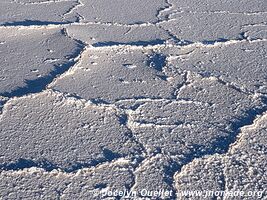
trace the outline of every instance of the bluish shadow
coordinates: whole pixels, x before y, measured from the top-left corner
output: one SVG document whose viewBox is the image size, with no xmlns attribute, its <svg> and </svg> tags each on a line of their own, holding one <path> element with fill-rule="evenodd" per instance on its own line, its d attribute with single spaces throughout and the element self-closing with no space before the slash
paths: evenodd
<svg viewBox="0 0 267 200">
<path fill-rule="evenodd" d="M 8 22 L 7 22 L 1 25 L 4 26 L 38 26 L 55 25 L 62 25 L 72 23 L 70 22 L 61 22 L 47 21 L 31 20 L 26 20 L 22 21 Z"/>
<path fill-rule="evenodd" d="M 25 159 L 20 158 L 19 160 L 13 163 L 7 164 L 2 164 L 0 165 L 0 169 L 5 170 L 21 170 L 26 168 L 35 167 L 40 167 L 46 170 L 47 171 L 51 171 L 58 168 L 57 166 L 47 160 L 43 160 L 36 162 L 31 160 Z"/>
<path fill-rule="evenodd" d="M 160 72 L 162 72 L 163 68 L 166 64 L 166 57 L 167 59 L 166 55 L 157 53 L 152 55 L 151 55 L 148 60 L 147 63 L 147 65 L 152 67 L 156 70 Z"/>
<path fill-rule="evenodd" d="M 165 42 L 165 40 L 157 39 L 156 40 L 146 41 L 141 41 L 125 42 L 114 42 L 112 41 L 100 42 L 95 43 L 91 46 L 98 47 L 115 46 L 122 45 L 140 46 L 142 46 L 157 45 L 164 44 Z"/>
<path fill-rule="evenodd" d="M 223 38 L 219 38 L 216 40 L 204 40 L 201 42 L 205 45 L 214 45 L 215 43 L 222 42 L 226 42 L 230 40 L 228 39 Z"/>
</svg>

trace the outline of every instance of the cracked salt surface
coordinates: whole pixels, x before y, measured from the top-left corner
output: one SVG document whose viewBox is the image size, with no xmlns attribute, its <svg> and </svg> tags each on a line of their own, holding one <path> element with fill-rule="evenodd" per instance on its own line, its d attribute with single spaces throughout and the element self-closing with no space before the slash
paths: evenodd
<svg viewBox="0 0 267 200">
<path fill-rule="evenodd" d="M 157 11 L 167 6 L 165 0 L 145 0 L 147 1 L 137 0 L 134 1 L 130 0 L 123 0 L 125 1 L 115 0 L 104 1 L 92 0 L 91 1 L 85 0 L 81 0 L 82 6 L 78 7 L 76 10 L 77 13 L 82 16 L 83 21 L 104 22 L 108 22 L 126 24 L 154 23 L 158 21 L 157 16 Z M 118 4 L 120 8 L 118 10 Z"/>
<path fill-rule="evenodd" d="M 50 87 L 61 92 L 74 94 L 88 100 L 110 102 L 114 102 L 121 99 L 158 98 L 172 98 L 176 85 L 181 84 L 183 80 L 182 76 L 177 76 L 170 82 L 166 80 L 166 76 L 163 72 L 156 69 L 153 65 L 149 66 L 149 62 L 157 62 L 157 65 L 164 66 L 164 59 L 160 60 L 150 61 L 149 56 L 155 54 L 152 52 L 144 52 L 141 50 L 126 50 L 122 48 L 121 50 L 113 51 L 103 49 L 101 50 L 88 49 L 83 55 L 82 61 L 70 72 L 61 77 L 58 78 Z M 125 65 L 133 65 L 137 67 L 125 67 Z"/>
<path fill-rule="evenodd" d="M 215 41 L 221 41 L 233 39 L 238 39 L 243 38 L 241 34 L 245 32 L 244 26 L 248 24 L 258 24 L 266 22 L 267 13 L 260 15 L 246 15 L 240 14 L 214 13 L 190 13 L 179 12 L 171 16 L 173 20 L 168 22 L 164 22 L 160 25 L 163 29 L 167 30 L 178 38 L 183 39 L 187 41 L 192 41 L 194 42 L 201 41 L 205 43 L 209 43 Z M 255 35 L 255 34 L 251 36 L 255 36 L 261 38 L 261 35 Z"/>
<path fill-rule="evenodd" d="M 207 47 L 196 49 L 188 55 L 181 58 L 177 59 L 170 60 L 169 64 L 179 68 L 179 70 L 185 70 L 194 71 L 202 74 L 205 76 L 214 76 L 218 77 L 224 81 L 245 91 L 255 93 L 253 92 L 258 92 L 266 94 L 267 90 L 266 89 L 267 84 L 266 80 L 267 68 L 267 60 L 266 53 L 267 41 L 258 40 L 251 42 L 243 42 L 230 44 L 226 46 L 222 46 L 218 48 L 211 48 Z"/>
<path fill-rule="evenodd" d="M 7 188 L 3 191 L 0 194 L 8 199 L 15 199 L 19 198 L 24 199 L 34 198 L 39 199 L 80 199 L 87 199 L 98 200 L 99 196 L 94 195 L 94 193 L 107 190 L 110 188 L 119 190 L 128 189 L 128 185 L 130 185 L 135 181 L 127 161 L 121 161 L 104 164 L 100 166 L 88 169 L 81 170 L 75 173 L 66 173 L 59 171 L 46 172 L 45 170 L 36 168 L 25 169 L 11 172 L 7 171 L 2 171 L 0 184 L 1 188 Z M 6 187 L 10 185 L 14 185 L 11 187 Z M 23 189 L 27 188 L 26 191 Z"/>
<path fill-rule="evenodd" d="M 225 191 L 229 192 L 234 191 L 254 191 L 258 192 L 256 196 L 257 199 L 266 199 L 266 193 L 261 193 L 266 187 L 266 164 L 266 123 L 266 112 L 264 115 L 256 120 L 253 125 L 242 128 L 238 140 L 234 143 L 226 154 L 222 155 L 213 155 L 200 159 L 196 159 L 191 163 L 183 167 L 181 171 L 175 175 L 175 183 L 177 190 L 185 190 L 189 189 L 204 190 Z M 253 199 L 250 197 L 234 197 L 228 196 L 227 199 Z M 213 199 L 212 195 L 209 199 Z"/>
<path fill-rule="evenodd" d="M 74 61 L 72 60 L 77 56 L 78 56 L 83 46 L 79 42 L 75 41 L 64 35 L 60 29 L 46 28 L 40 29 L 0 28 L 2 33 L 0 38 L 6 42 L 2 45 L 0 45 L 0 59 L 1 65 L 0 74 L 1 78 L 0 83 L 0 95 L 9 97 L 16 96 L 21 96 L 28 93 L 42 91 L 48 83 L 52 81 L 55 76 L 67 70 Z M 61 46 L 62 42 L 64 45 L 63 49 Z M 49 60 L 52 62 L 47 62 Z"/>
<path fill-rule="evenodd" d="M 0 158 L 1 162 L 1 168 L 7 169 L 20 168 L 21 162 L 20 158 L 34 166 L 47 168 L 48 170 L 56 168 L 60 168 L 66 171 L 70 171 L 84 167 L 94 166 L 102 162 L 112 160 L 116 158 L 137 155 L 139 150 L 138 144 L 133 141 L 127 128 L 121 125 L 119 117 L 115 110 L 111 108 L 103 108 L 88 104 L 81 100 L 76 100 L 73 98 L 66 98 L 62 95 L 51 91 L 47 91 L 36 95 L 32 95 L 20 98 L 16 98 L 10 101 L 5 106 L 1 118 L 1 123 L 0 127 L 1 135 L 1 151 L 4 157 Z"/>
<path fill-rule="evenodd" d="M 118 194 L 108 195 L 110 191 L 127 191 L 136 194 L 130 198 L 155 199 L 203 199 L 204 197 L 191 197 L 179 196 L 179 191 L 188 190 L 209 190 L 229 192 L 235 190 L 262 192 L 261 199 L 266 199 L 266 114 L 267 107 L 266 56 L 266 24 L 267 4 L 263 1 L 194 1 L 161 0 L 151 1 L 135 1 L 43 0 L 5 0 L 0 2 L 0 62 L 0 195 L 3 199 L 129 199 Z M 142 190 L 156 191 L 165 190 L 173 195 L 159 197 L 140 194 Z M 257 197 L 217 197 L 213 195 L 205 199 L 254 199 Z"/>
<path fill-rule="evenodd" d="M 137 27 L 118 26 L 103 24 L 89 24 L 87 25 L 72 25 L 67 28 L 69 35 L 83 41 L 96 47 L 106 46 L 127 45 L 145 46 L 152 45 L 163 44 L 166 40 L 170 39 L 169 35 L 163 30 L 158 27 L 154 26 L 135 26 Z"/>
<path fill-rule="evenodd" d="M 77 1 L 51 1 L 45 4 L 43 3 L 29 3 L 32 2 L 41 2 L 39 1 L 30 1 L 2 0 L 0 3 L 0 10 L 1 14 L 0 19 L 0 25 L 7 25 L 5 26 L 14 25 L 12 26 L 20 25 L 24 25 L 28 26 L 37 24 L 38 25 L 59 24 L 63 24 L 71 22 L 74 22 L 78 20 L 78 15 L 68 14 L 68 16 L 64 15 L 73 7 L 77 5 Z M 44 2 L 46 1 L 41 1 Z"/>
</svg>

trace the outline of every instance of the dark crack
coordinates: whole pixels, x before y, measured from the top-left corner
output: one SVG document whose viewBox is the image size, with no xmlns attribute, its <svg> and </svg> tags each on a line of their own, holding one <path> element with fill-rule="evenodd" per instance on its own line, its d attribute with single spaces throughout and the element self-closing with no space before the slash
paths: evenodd
<svg viewBox="0 0 267 200">
<path fill-rule="evenodd" d="M 46 159 L 42 159 L 38 160 L 21 158 L 16 161 L 9 163 L 4 163 L 0 164 L 0 170 L 7 171 L 16 171 L 26 169 L 33 167 L 41 168 L 48 172 L 50 172 L 54 170 L 59 170 L 68 173 L 72 173 L 76 172 L 81 169 L 95 167 L 102 164 L 113 161 L 120 158 L 124 158 L 125 156 L 126 155 L 121 155 L 103 147 L 102 151 L 103 157 L 98 159 L 94 159 L 88 162 L 77 162 L 65 167 L 62 167 Z"/>
<path fill-rule="evenodd" d="M 143 156 L 148 155 L 146 148 L 144 145 L 145 144 L 142 144 L 138 138 L 133 132 L 129 124 L 129 117 L 126 113 L 119 115 L 119 122 L 128 129 L 128 136 L 139 145 L 141 149 L 141 153 L 138 155 L 141 157 L 137 158 L 138 163 L 139 162 L 140 162 L 144 159 Z M 143 154 L 145 155 L 142 155 Z"/>
<path fill-rule="evenodd" d="M 47 21 L 31 20 L 26 20 L 22 21 L 8 22 L 7 22 L 1 25 L 7 27 L 24 26 L 26 27 L 31 26 L 40 26 L 57 25 L 64 25 L 72 23 L 73 22 L 61 22 Z"/>
<path fill-rule="evenodd" d="M 159 39 L 154 39 L 156 40 L 146 41 L 141 41 L 125 42 L 126 43 L 122 42 L 116 42 L 112 41 L 98 42 L 93 44 L 92 46 L 95 47 L 101 47 L 116 46 L 123 45 L 136 46 L 140 46 L 144 47 L 149 46 L 161 45 L 165 43 L 165 40 Z"/>
</svg>

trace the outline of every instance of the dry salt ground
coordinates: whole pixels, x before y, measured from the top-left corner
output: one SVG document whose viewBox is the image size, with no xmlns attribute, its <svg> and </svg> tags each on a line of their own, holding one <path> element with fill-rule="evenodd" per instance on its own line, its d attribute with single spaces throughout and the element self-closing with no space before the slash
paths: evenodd
<svg viewBox="0 0 267 200">
<path fill-rule="evenodd" d="M 23 199 L 93 199 L 199 199 L 244 200 L 267 199 L 267 5 L 267 1 L 254 0 L 226 1 L 212 0 L 61 0 L 1 0 L 0 5 L 0 185 L 0 200 Z"/>
</svg>

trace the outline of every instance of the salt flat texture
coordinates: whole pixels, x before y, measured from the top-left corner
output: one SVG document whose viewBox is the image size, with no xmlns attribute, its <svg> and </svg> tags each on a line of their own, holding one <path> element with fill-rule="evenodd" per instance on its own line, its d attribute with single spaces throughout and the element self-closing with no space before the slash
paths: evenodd
<svg viewBox="0 0 267 200">
<path fill-rule="evenodd" d="M 69 68 L 75 57 L 79 55 L 79 51 L 82 49 L 81 44 L 64 35 L 64 31 L 59 29 L 44 29 L 40 30 L 15 28 L 15 29 L 6 28 L 1 28 L 1 39 L 2 43 L 0 46 L 1 61 L 2 65 L 1 70 L 1 79 L 0 94 L 6 96 L 18 96 L 26 94 L 29 92 L 37 91 L 41 91 L 46 84 L 52 81 L 55 76 L 62 71 L 64 71 Z M 61 43 L 65 44 L 63 49 Z"/>
<path fill-rule="evenodd" d="M 31 0 L 4 0 L 0 2 L 1 15 L 0 20 L 0 24 L 8 26 L 9 25 L 24 25 L 28 26 L 37 24 L 41 25 L 56 24 L 60 24 L 65 23 L 74 22 L 78 20 L 78 15 L 68 14 L 72 9 L 78 5 L 78 2 L 73 0 L 67 1 L 61 1 Z"/>
<path fill-rule="evenodd" d="M 225 1 L 213 0 L 196 1 L 160 0 L 108 0 L 5 0 L 0 2 L 0 168 L 0 199 L 139 199 L 249 199 L 267 199 L 266 186 L 266 153 L 267 73 L 267 2 L 258 0 Z M 180 196 L 179 192 L 188 190 L 211 191 L 250 191 L 261 192 L 261 196 L 231 197 L 223 195 L 199 196 Z M 154 196 L 141 194 L 142 190 L 158 191 L 162 190 L 169 191 L 171 195 Z M 117 193 L 107 194 L 111 191 L 126 191 L 135 194 L 128 198 Z"/>
</svg>

